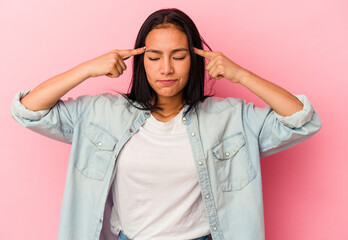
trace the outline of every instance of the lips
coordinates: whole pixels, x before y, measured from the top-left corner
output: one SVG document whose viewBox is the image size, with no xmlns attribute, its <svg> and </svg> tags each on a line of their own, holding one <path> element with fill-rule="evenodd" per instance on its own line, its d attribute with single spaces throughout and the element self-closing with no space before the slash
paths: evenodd
<svg viewBox="0 0 348 240">
<path fill-rule="evenodd" d="M 169 85 L 177 81 L 177 79 L 168 79 L 164 80 L 158 80 L 158 82 L 160 82 L 162 84 Z"/>
</svg>

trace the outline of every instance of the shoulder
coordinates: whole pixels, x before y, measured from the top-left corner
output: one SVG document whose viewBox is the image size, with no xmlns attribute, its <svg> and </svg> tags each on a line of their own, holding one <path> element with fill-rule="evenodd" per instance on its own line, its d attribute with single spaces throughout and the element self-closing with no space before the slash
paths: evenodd
<svg viewBox="0 0 348 240">
<path fill-rule="evenodd" d="M 126 97 L 121 94 L 102 93 L 104 94 L 92 95 L 85 95 L 77 97 L 75 100 L 71 98 L 68 99 L 67 103 L 72 102 L 76 102 L 76 103 L 88 108 L 89 106 L 100 107 L 105 107 L 117 105 L 120 106 L 129 107 L 130 104 Z"/>
<path fill-rule="evenodd" d="M 213 97 L 208 97 L 202 102 L 198 105 L 198 110 L 201 111 L 209 113 L 218 113 L 226 111 L 233 109 L 233 110 L 240 109 L 242 108 L 245 103 L 245 101 L 241 99 L 234 98 L 228 97 L 229 98 Z"/>
<path fill-rule="evenodd" d="M 113 112 L 113 114 L 120 113 L 128 112 L 132 114 L 137 110 L 127 99 L 126 97 L 121 94 L 117 94 L 103 93 L 105 94 L 93 95 L 95 96 L 89 95 L 85 95 L 77 97 L 76 99 L 70 98 L 57 104 L 58 110 L 62 108 L 67 108 L 73 114 L 78 118 L 90 116 L 103 115 L 108 112 Z"/>
<path fill-rule="evenodd" d="M 96 102 L 100 101 L 107 102 L 111 102 L 117 104 L 121 104 L 129 101 L 121 94 L 116 94 L 106 93 L 102 93 L 104 94 L 92 95 L 83 95 L 76 98 L 76 101 L 87 103 L 92 102 Z"/>
</svg>

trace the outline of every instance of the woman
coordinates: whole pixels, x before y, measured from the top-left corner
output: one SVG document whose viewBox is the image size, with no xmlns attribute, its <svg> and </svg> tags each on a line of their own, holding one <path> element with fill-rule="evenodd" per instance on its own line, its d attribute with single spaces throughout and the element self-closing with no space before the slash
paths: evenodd
<svg viewBox="0 0 348 240">
<path fill-rule="evenodd" d="M 115 50 L 81 64 L 44 82 L 33 90 L 18 93 L 11 108 L 12 115 L 21 124 L 49 137 L 72 144 L 62 208 L 58 239 L 174 239 L 264 239 L 264 234 L 260 156 L 266 156 L 281 151 L 307 139 L 320 129 L 322 123 L 306 96 L 294 96 L 278 86 L 263 79 L 236 64 L 221 53 L 203 50 L 203 40 L 191 19 L 178 9 L 162 9 L 150 15 L 140 29 L 134 50 Z M 126 95 L 112 95 L 84 96 L 63 102 L 59 99 L 70 90 L 89 78 L 105 75 L 116 79 L 127 69 L 124 60 L 133 56 L 134 61 L 131 91 Z M 234 83 L 241 84 L 265 101 L 270 107 L 258 108 L 241 100 L 230 98 L 224 99 L 204 96 L 204 69 L 213 79 L 225 78 Z M 204 67 L 204 58 L 210 61 Z"/>
</svg>

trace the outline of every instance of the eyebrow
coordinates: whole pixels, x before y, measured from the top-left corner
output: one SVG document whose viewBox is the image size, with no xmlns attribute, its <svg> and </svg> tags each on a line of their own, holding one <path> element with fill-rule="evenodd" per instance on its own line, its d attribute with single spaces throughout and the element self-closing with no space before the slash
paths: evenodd
<svg viewBox="0 0 348 240">
<path fill-rule="evenodd" d="M 186 48 L 177 48 L 179 49 L 174 49 L 170 52 L 173 53 L 175 53 L 180 51 L 184 51 L 188 52 L 188 49 Z M 150 49 L 145 51 L 146 52 L 151 52 L 161 54 L 163 54 L 163 52 L 159 50 L 154 49 Z"/>
</svg>

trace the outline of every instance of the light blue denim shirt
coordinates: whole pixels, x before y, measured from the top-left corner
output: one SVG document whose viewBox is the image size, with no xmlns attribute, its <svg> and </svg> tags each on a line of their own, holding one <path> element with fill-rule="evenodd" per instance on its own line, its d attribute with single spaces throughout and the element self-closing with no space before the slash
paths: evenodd
<svg viewBox="0 0 348 240">
<path fill-rule="evenodd" d="M 304 105 L 303 110 L 287 117 L 278 116 L 270 107 L 258 108 L 251 103 L 247 104 L 243 100 L 231 98 L 221 98 L 209 97 L 195 109 L 181 119 L 186 126 L 190 141 L 205 209 L 209 220 L 212 238 L 216 240 L 264 240 L 264 221 L 260 164 L 260 158 L 283 150 L 302 142 L 316 133 L 321 127 L 320 117 L 315 113 L 311 104 L 304 95 L 296 96 Z M 30 91 L 25 91 L 17 94 L 11 108 L 11 114 L 19 123 L 43 135 L 72 144 L 61 211 L 58 239 L 65 240 L 95 240 L 118 239 L 110 232 L 111 185 L 115 177 L 117 158 L 122 148 L 152 113 L 135 108 L 121 95 L 106 94 L 95 96 L 82 96 L 75 100 L 59 101 L 52 109 L 33 112 L 27 109 L 20 103 L 20 99 Z"/>
</svg>

